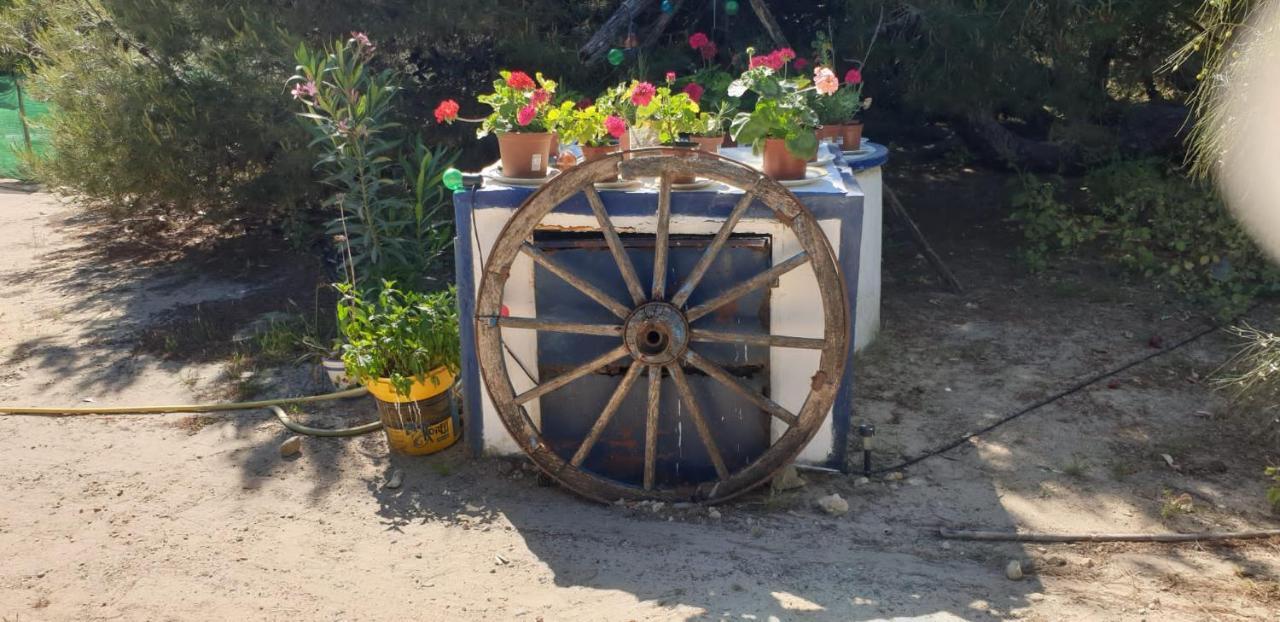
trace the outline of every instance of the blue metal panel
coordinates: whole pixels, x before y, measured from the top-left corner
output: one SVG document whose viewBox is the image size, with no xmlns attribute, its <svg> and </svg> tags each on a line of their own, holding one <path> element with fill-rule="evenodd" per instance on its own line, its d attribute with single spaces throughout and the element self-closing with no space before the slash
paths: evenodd
<svg viewBox="0 0 1280 622">
<path fill-rule="evenodd" d="M 832 188 L 795 188 L 794 192 L 805 206 L 820 220 L 837 220 L 842 239 L 836 251 L 851 303 L 857 291 L 862 228 L 863 196 L 843 159 L 838 159 L 839 168 L 830 167 L 836 186 Z M 456 263 L 462 336 L 463 355 L 461 375 L 464 387 L 464 415 L 469 445 L 478 455 L 484 448 L 483 414 L 480 409 L 482 386 L 475 357 L 474 313 L 475 281 L 471 252 L 460 252 Z M 456 192 L 454 196 L 456 230 L 463 247 L 470 248 L 475 239 L 473 213 L 485 209 L 515 209 L 532 193 L 532 189 L 493 184 L 479 189 Z M 844 469 L 849 431 L 853 414 L 853 353 L 851 347 L 833 410 L 835 435 L 826 462 L 827 466 Z M 711 219 L 725 219 L 741 195 L 740 191 L 707 192 L 681 192 L 673 194 L 672 213 L 677 216 L 696 215 Z M 600 192 L 608 213 L 615 216 L 653 214 L 655 196 L 653 191 L 611 191 Z M 580 196 L 557 208 L 557 212 L 590 215 L 589 207 Z M 850 323 L 849 335 L 853 335 L 854 314 L 851 308 L 846 310 Z M 595 282 L 601 285 L 619 278 L 615 275 Z M 879 158 L 887 158 L 887 150 L 879 145 Z M 673 393 L 668 381 L 664 381 L 664 393 Z M 761 215 L 761 206 L 756 206 L 751 213 Z M 675 405 L 664 403 L 664 408 Z"/>
<path fill-rule="evenodd" d="M 769 446 L 770 417 L 756 406 L 695 369 L 685 368 L 686 376 L 728 467 L 732 470 L 749 464 Z M 564 388 L 541 398 L 543 440 L 565 459 L 571 458 L 618 384 L 630 361 L 578 380 Z M 656 477 L 660 486 L 706 481 L 715 477 L 714 467 L 669 377 L 663 377 Z M 648 382 L 642 379 L 632 389 L 583 466 L 602 475 L 633 484 L 641 483 Z M 535 245 L 618 300 L 629 300 L 629 294 L 600 234 L 543 233 L 535 236 Z M 772 244 L 767 236 L 735 236 L 723 249 L 688 303 L 694 306 L 734 284 L 769 269 Z M 618 318 L 555 276 L 539 267 L 535 272 L 536 311 L 539 318 L 615 324 Z M 579 365 L 617 345 L 618 339 L 549 333 L 538 334 L 538 376 L 547 380 Z M 769 348 L 743 345 L 696 343 L 692 348 L 732 372 L 741 382 L 767 395 L 769 391 Z M 694 327 L 757 334 L 769 333 L 769 289 L 755 292 L 694 323 Z M 674 291 L 702 254 L 712 236 L 672 236 L 668 279 L 669 291 Z M 622 240 L 643 282 L 650 282 L 653 266 L 653 235 L 625 235 Z"/>
</svg>

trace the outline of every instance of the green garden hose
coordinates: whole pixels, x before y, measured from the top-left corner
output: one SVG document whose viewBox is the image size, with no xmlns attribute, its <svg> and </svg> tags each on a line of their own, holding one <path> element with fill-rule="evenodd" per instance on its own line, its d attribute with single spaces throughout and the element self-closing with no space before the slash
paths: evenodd
<svg viewBox="0 0 1280 622">
<path fill-rule="evenodd" d="M 208 412 L 270 408 L 285 428 L 298 433 L 322 437 L 339 437 L 361 435 L 379 430 L 382 426 L 380 420 L 349 428 L 333 429 L 323 429 L 306 426 L 293 421 L 279 405 L 286 404 L 310 403 L 362 396 L 369 392 L 363 387 L 351 389 L 321 395 L 230 403 L 171 405 L 136 407 L 13 407 L 0 405 L 0 414 L 54 417 L 115 414 L 156 414 Z"/>
</svg>

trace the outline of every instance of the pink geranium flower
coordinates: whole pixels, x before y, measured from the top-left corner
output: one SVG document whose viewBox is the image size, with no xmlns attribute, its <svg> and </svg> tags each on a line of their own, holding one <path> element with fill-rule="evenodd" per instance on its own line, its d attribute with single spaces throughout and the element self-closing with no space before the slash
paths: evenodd
<svg viewBox="0 0 1280 622">
<path fill-rule="evenodd" d="M 814 79 L 815 89 L 820 93 L 824 95 L 830 95 L 836 92 L 839 86 L 839 82 L 834 73 L 829 68 L 823 67 L 817 67 L 814 71 Z"/>
<path fill-rule="evenodd" d="M 699 49 L 703 59 L 709 61 L 716 57 L 718 49 L 715 43 L 709 42 L 700 48 Z"/>
<path fill-rule="evenodd" d="M 665 81 L 669 84 L 674 82 L 676 78 L 676 73 L 673 71 L 668 71 L 665 75 Z"/>
<path fill-rule="evenodd" d="M 640 82 L 633 87 L 630 100 L 635 106 L 642 106 L 646 105 L 652 100 L 656 93 L 655 87 L 651 84 L 647 82 Z"/>
<path fill-rule="evenodd" d="M 291 94 L 294 99 L 308 98 L 315 97 L 318 93 L 318 89 L 314 81 L 308 81 L 304 83 L 301 82 L 295 85 L 291 91 Z"/>
<path fill-rule="evenodd" d="M 690 46 L 694 49 L 701 50 L 711 43 L 707 35 L 701 32 L 697 32 L 690 36 L 688 41 Z"/>
<path fill-rule="evenodd" d="M 844 79 L 845 83 L 852 85 L 860 84 L 863 80 L 861 72 L 858 68 L 850 68 L 846 74 Z"/>
<path fill-rule="evenodd" d="M 530 104 L 534 106 L 540 106 L 550 101 L 551 97 L 550 93 L 543 89 L 537 89 L 532 94 L 530 98 Z"/>
<path fill-rule="evenodd" d="M 610 115 L 605 119 L 604 124 L 606 130 L 614 139 L 620 139 L 625 133 L 627 129 L 626 123 L 622 118 L 615 115 Z"/>
<path fill-rule="evenodd" d="M 517 123 L 521 126 L 527 126 L 533 121 L 537 112 L 537 107 L 532 103 L 521 108 L 517 113 Z"/>
<path fill-rule="evenodd" d="M 700 85 L 696 83 L 690 83 L 684 87 L 683 91 L 690 99 L 696 103 L 700 102 L 700 100 L 704 93 L 704 88 Z"/>
<path fill-rule="evenodd" d="M 373 49 L 373 47 L 370 40 L 364 32 L 352 32 L 351 37 L 357 44 L 359 47 Z"/>
</svg>

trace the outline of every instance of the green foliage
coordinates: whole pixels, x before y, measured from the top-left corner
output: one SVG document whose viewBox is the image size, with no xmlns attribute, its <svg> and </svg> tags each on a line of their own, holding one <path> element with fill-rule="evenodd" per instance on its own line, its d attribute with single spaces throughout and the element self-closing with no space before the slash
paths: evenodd
<svg viewBox="0 0 1280 622">
<path fill-rule="evenodd" d="M 659 142 L 666 144 L 680 140 L 681 135 L 696 132 L 700 129 L 699 120 L 700 106 L 691 100 L 688 95 L 682 92 L 672 92 L 670 85 L 658 87 L 655 94 L 649 102 L 636 108 L 636 122 L 638 126 L 651 128 L 657 135 Z"/>
<path fill-rule="evenodd" d="M 441 366 L 456 372 L 460 359 L 459 321 L 456 288 L 425 294 L 397 289 L 395 283 L 386 281 L 376 295 L 363 294 L 348 284 L 335 285 L 343 295 L 337 306 L 339 327 L 346 341 L 342 349 L 342 358 L 349 376 L 366 381 L 373 379 L 388 379 L 401 395 L 407 395 L 414 379 L 422 379 Z"/>
<path fill-rule="evenodd" d="M 787 79 L 768 67 L 760 66 L 748 70 L 730 85 L 728 92 L 729 97 L 740 97 L 749 91 L 757 96 L 753 111 L 739 113 L 732 122 L 731 130 L 733 138 L 741 144 L 750 144 L 757 155 L 763 150 L 767 138 L 785 139 L 788 151 L 797 157 L 807 159 L 816 153 L 818 144 L 814 130 L 818 124 L 817 116 L 809 104 L 805 92 L 809 82 L 802 78 Z"/>
<path fill-rule="evenodd" d="M 35 175 L 50 186 L 81 195 L 87 203 L 118 217 L 140 217 L 164 213 L 175 219 L 198 218 L 222 226 L 277 223 L 313 198 L 304 133 L 294 124 L 279 97 L 279 84 L 287 74 L 287 66 L 275 60 L 290 45 L 270 21 L 248 12 L 221 16 L 221 26 L 207 31 L 184 29 L 182 47 L 172 51 L 162 46 L 145 47 L 117 27 L 97 1 L 79 3 L 27 2 L 44 10 L 39 28 L 29 32 L 29 53 L 36 72 L 27 80 L 33 97 L 50 103 L 50 112 L 42 122 L 51 130 L 50 147 L 55 156 L 32 161 Z M 112 6 L 148 7 L 155 23 L 179 30 L 192 19 L 191 6 L 142 0 L 112 2 Z"/>
<path fill-rule="evenodd" d="M 573 101 L 566 101 L 547 112 L 547 123 L 552 130 L 557 132 L 562 141 L 572 141 L 584 146 L 604 146 L 610 144 L 614 139 L 608 132 L 605 125 L 606 114 L 594 105 L 581 108 Z"/>
<path fill-rule="evenodd" d="M 450 236 L 449 215 L 443 211 L 448 201 L 440 179 L 455 157 L 442 150 L 430 150 L 416 137 L 406 149 L 399 124 L 390 119 L 395 95 L 399 90 L 398 77 L 392 70 L 374 71 L 367 65 L 373 54 L 373 45 L 355 38 L 337 42 L 318 52 L 300 44 L 295 53 L 299 72 L 288 81 L 306 111 L 299 114 L 313 134 L 312 146 L 321 152 L 317 166 L 325 175 L 322 181 L 337 190 L 325 203 L 337 208 L 338 216 L 329 223 L 328 231 L 346 242 L 346 272 L 351 282 L 376 283 L 387 279 L 416 284 L 429 275 L 436 260 L 448 248 Z"/>
<path fill-rule="evenodd" d="M 1032 268 L 1045 269 L 1057 251 L 1082 251 L 1089 243 L 1103 256 L 1132 272 L 1188 297 L 1211 305 L 1224 316 L 1240 312 L 1256 295 L 1274 290 L 1278 273 L 1262 255 L 1212 191 L 1189 180 L 1181 171 L 1156 160 L 1122 161 L 1090 172 L 1083 180 L 1083 197 L 1069 203 L 1060 199 L 1062 182 L 1050 183 L 1025 174 L 1014 197 L 1014 218 L 1021 223 L 1028 242 L 1022 252 Z"/>
<path fill-rule="evenodd" d="M 556 91 L 557 83 L 544 77 L 541 72 L 536 73 L 536 83 L 523 73 L 501 70 L 499 79 L 492 81 L 492 92 L 478 96 L 476 100 L 492 108 L 492 112 L 484 120 L 476 135 L 481 138 L 493 132 L 548 132 L 547 117 L 550 102 Z M 513 82 L 513 75 L 525 83 Z"/>
<path fill-rule="evenodd" d="M 823 125 L 837 125 L 847 123 L 855 119 L 857 113 L 862 110 L 861 83 L 854 85 L 843 84 L 833 95 L 825 96 L 814 92 L 809 94 L 810 103 L 816 113 L 819 123 Z"/>
</svg>

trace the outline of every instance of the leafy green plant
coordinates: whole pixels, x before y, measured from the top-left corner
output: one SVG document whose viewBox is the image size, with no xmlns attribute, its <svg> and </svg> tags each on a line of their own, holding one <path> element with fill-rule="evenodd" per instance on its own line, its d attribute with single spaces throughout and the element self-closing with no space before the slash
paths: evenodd
<svg viewBox="0 0 1280 622">
<path fill-rule="evenodd" d="M 427 148 L 418 137 L 406 142 L 400 125 L 392 120 L 394 96 L 399 92 L 398 77 L 391 69 L 375 73 L 368 65 L 374 53 L 374 46 L 359 32 L 350 39 L 334 43 L 319 52 L 300 45 L 296 51 L 297 73 L 289 80 L 293 97 L 301 102 L 307 111 L 299 114 L 313 134 L 311 145 L 321 151 L 317 167 L 326 174 L 322 181 L 336 190 L 325 205 L 337 208 L 338 216 L 329 223 L 328 233 L 345 242 L 345 270 L 351 282 L 377 283 L 383 280 L 417 281 L 430 274 L 434 263 L 450 244 L 449 216 L 441 212 L 448 202 L 441 180 L 444 171 L 453 163 L 454 153 Z"/>
<path fill-rule="evenodd" d="M 559 134 L 561 140 L 576 142 L 581 145 L 596 147 L 609 145 L 615 140 L 607 124 L 608 115 L 594 105 L 582 107 L 571 101 L 567 101 L 547 112 L 547 125 Z"/>
<path fill-rule="evenodd" d="M 685 92 L 672 92 L 674 74 L 669 74 L 667 85 L 655 88 L 648 86 L 654 92 L 648 101 L 637 102 L 636 122 L 638 126 L 651 128 L 655 132 L 660 143 L 667 144 L 680 140 L 682 135 L 698 131 L 700 107 Z M 634 88 L 642 89 L 648 83 L 642 83 Z M 633 93 L 633 101 L 638 97 Z"/>
<path fill-rule="evenodd" d="M 476 97 L 478 101 L 491 107 L 493 111 L 483 121 L 476 133 L 479 138 L 494 132 L 542 132 L 548 130 L 546 115 L 557 87 L 556 82 L 546 79 L 540 72 L 536 74 L 536 83 L 525 72 L 501 70 L 499 78 L 492 83 L 493 92 Z"/>
<path fill-rule="evenodd" d="M 737 110 L 727 101 L 722 101 L 718 109 L 699 113 L 697 120 L 688 133 L 697 136 L 723 136 Z"/>
<path fill-rule="evenodd" d="M 1027 242 L 1022 254 L 1034 268 L 1044 268 L 1056 252 L 1075 250 L 1088 243 L 1097 245 L 1097 252 L 1136 275 L 1147 278 L 1182 295 L 1211 305 L 1224 317 L 1242 311 L 1256 296 L 1274 290 L 1278 273 L 1262 255 L 1212 190 L 1191 181 L 1180 170 L 1155 159 L 1117 162 L 1092 171 L 1084 177 L 1082 195 L 1078 201 L 1064 202 L 1058 198 L 1061 181 L 1051 182 L 1025 175 L 1020 178 L 1022 188 L 1014 197 L 1014 219 L 1022 223 Z"/>
<path fill-rule="evenodd" d="M 818 124 L 818 119 L 806 96 L 809 80 L 802 78 L 785 79 L 779 71 L 765 64 L 755 64 L 753 58 L 753 65 L 729 86 L 728 96 L 740 97 L 750 91 L 757 96 L 754 108 L 751 112 L 739 112 L 732 122 L 731 133 L 740 144 L 750 144 L 757 155 L 762 152 L 767 138 L 785 139 L 787 150 L 797 157 L 807 159 L 816 154 L 818 142 L 814 131 Z"/>
<path fill-rule="evenodd" d="M 401 395 L 408 395 L 413 383 L 441 367 L 457 371 L 460 359 L 460 342 L 456 287 L 428 294 L 398 289 L 394 282 L 386 281 L 375 295 L 365 294 L 346 283 L 336 285 L 342 295 L 337 308 L 339 328 L 346 341 L 342 348 L 342 359 L 349 375 L 364 382 L 376 379 L 387 379 Z"/>
</svg>

